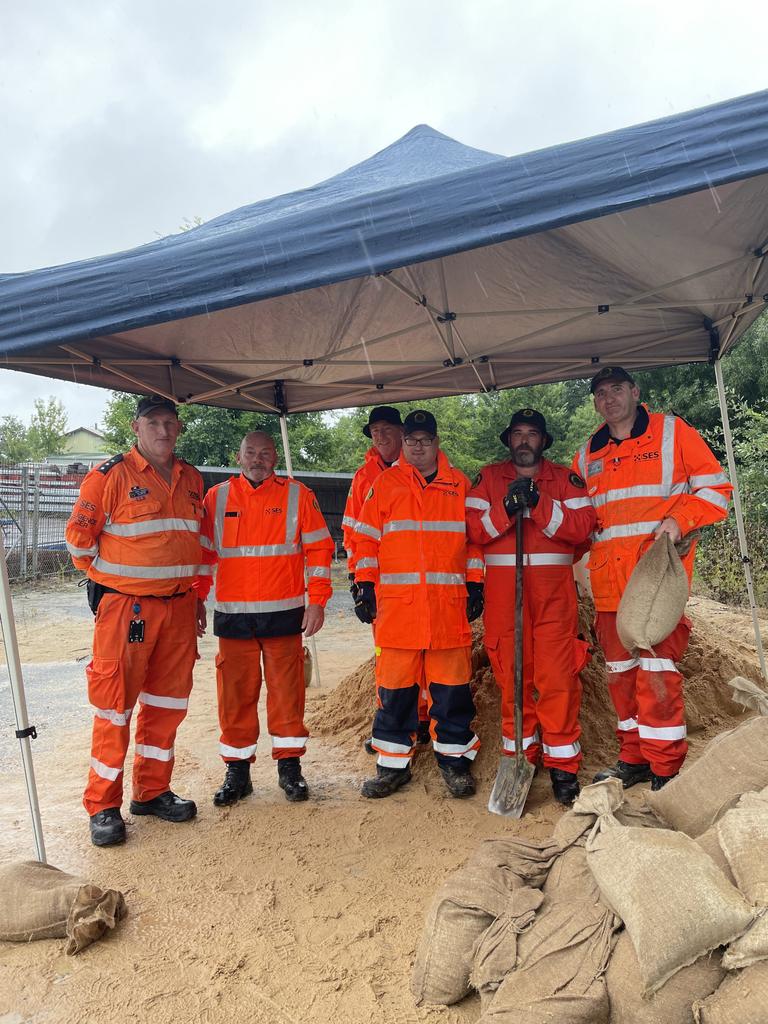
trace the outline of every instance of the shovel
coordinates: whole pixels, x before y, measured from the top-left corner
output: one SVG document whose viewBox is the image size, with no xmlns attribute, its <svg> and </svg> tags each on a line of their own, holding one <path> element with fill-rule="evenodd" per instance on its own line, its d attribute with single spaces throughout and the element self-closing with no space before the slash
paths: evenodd
<svg viewBox="0 0 768 1024">
<path fill-rule="evenodd" d="M 502 755 L 487 809 L 492 813 L 515 818 L 521 818 L 536 769 L 524 754 L 523 747 L 523 567 L 524 562 L 523 541 L 523 510 L 519 509 L 516 516 L 515 634 L 515 665 L 514 688 L 515 714 L 515 756 Z"/>
</svg>

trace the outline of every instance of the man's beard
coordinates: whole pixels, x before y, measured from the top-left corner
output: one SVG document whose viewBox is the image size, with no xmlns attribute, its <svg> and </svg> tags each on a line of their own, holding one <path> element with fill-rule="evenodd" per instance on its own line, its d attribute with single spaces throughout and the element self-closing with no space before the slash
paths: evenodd
<svg viewBox="0 0 768 1024">
<path fill-rule="evenodd" d="M 525 447 L 519 447 L 511 451 L 511 460 L 515 465 L 527 467 L 535 464 L 540 459 L 541 451 Z"/>
</svg>

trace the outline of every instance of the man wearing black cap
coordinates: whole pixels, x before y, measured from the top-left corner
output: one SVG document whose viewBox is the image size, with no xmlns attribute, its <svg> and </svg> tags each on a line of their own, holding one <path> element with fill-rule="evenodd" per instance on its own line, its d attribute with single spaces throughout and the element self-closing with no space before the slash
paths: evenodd
<svg viewBox="0 0 768 1024">
<path fill-rule="evenodd" d="M 484 467 L 475 481 L 466 504 L 469 539 L 482 546 L 486 567 L 484 627 L 486 648 L 501 693 L 503 754 L 515 755 L 514 695 L 515 516 L 524 516 L 524 682 L 523 745 L 527 758 L 536 765 L 541 757 L 550 774 L 555 798 L 569 805 L 579 793 L 577 774 L 581 760 L 579 716 L 581 693 L 579 672 L 586 662 L 586 645 L 577 636 L 577 605 L 572 566 L 577 552 L 585 547 L 596 519 L 582 478 L 541 456 L 554 443 L 542 414 L 532 408 L 516 412 L 499 438 L 509 449 L 510 458 Z"/>
<path fill-rule="evenodd" d="M 138 700 L 131 814 L 152 815 L 174 823 L 189 820 L 197 814 L 194 801 L 179 798 L 170 789 L 176 731 L 186 714 L 197 652 L 196 638 L 205 627 L 205 610 L 193 588 L 202 558 L 200 539 L 203 481 L 198 471 L 172 453 L 181 428 L 175 404 L 164 396 L 153 395 L 139 400 L 131 428 L 136 438 L 136 446 L 98 466 L 86 476 L 66 528 L 66 542 L 76 567 L 87 572 L 89 601 L 96 616 L 92 660 L 86 670 L 89 700 L 94 710 L 90 773 L 83 801 L 89 815 L 92 842 L 99 846 L 115 845 L 125 840 L 125 826 L 121 816 L 123 764 L 129 744 L 131 715 Z"/>
<path fill-rule="evenodd" d="M 650 779 L 652 789 L 658 790 L 680 771 L 687 749 L 682 677 L 674 664 L 682 658 L 688 643 L 691 622 L 684 616 L 670 635 L 652 651 L 638 651 L 634 657 L 623 648 L 616 631 L 616 610 L 633 569 L 655 538 L 667 534 L 676 545 L 683 541 L 682 561 L 691 580 L 696 542 L 686 536 L 702 527 L 726 518 L 732 488 L 711 450 L 695 429 L 680 417 L 651 412 L 639 402 L 640 392 L 631 375 L 621 366 L 604 366 L 594 375 L 590 387 L 596 409 L 605 419 L 574 458 L 573 467 L 585 480 L 597 513 L 598 527 L 593 539 L 588 567 L 595 605 L 597 633 L 605 655 L 609 689 L 618 717 L 619 759 L 615 765 L 598 773 L 594 781 L 610 777 L 620 778 L 625 788 Z"/>
</svg>

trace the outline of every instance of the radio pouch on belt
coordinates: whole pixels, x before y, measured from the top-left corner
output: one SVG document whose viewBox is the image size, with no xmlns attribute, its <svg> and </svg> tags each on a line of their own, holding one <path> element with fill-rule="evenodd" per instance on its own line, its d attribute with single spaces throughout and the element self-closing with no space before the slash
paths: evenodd
<svg viewBox="0 0 768 1024">
<path fill-rule="evenodd" d="M 110 589 L 89 578 L 86 585 L 87 602 L 95 617 L 100 602 L 105 593 Z"/>
</svg>

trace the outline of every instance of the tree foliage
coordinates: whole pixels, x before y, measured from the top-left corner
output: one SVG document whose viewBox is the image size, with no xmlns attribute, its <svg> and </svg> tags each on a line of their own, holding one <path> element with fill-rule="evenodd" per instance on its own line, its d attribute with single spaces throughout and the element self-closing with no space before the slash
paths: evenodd
<svg viewBox="0 0 768 1024">
<path fill-rule="evenodd" d="M 28 428 L 19 417 L 7 415 L 0 418 L 0 459 L 13 462 L 40 460 L 63 453 L 67 423 L 67 417 L 62 401 L 51 396 L 46 399 L 37 399 L 34 403 L 34 411 Z"/>
</svg>

